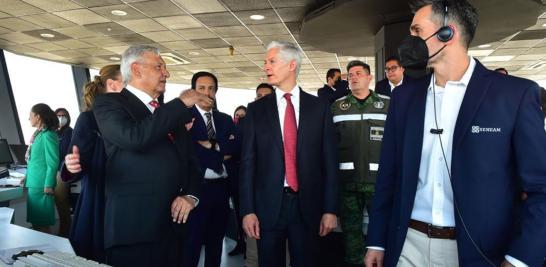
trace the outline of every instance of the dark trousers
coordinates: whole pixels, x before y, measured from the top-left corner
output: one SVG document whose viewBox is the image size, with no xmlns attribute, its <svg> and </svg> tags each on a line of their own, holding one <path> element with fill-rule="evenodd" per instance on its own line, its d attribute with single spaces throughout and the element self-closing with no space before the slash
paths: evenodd
<svg viewBox="0 0 546 267">
<path fill-rule="evenodd" d="M 318 229 L 308 227 L 303 221 L 300 210 L 298 196 L 297 194 L 285 192 L 283 196 L 281 211 L 277 222 L 273 229 L 260 229 L 260 238 L 257 243 L 258 247 L 259 267 L 278 267 L 285 266 L 286 239 L 288 242 L 290 257 L 290 263 L 291 267 L 307 267 L 316 266 L 315 261 L 317 257 Z"/>
<path fill-rule="evenodd" d="M 205 184 L 203 185 L 199 204 L 190 214 L 187 224 L 187 228 L 184 250 L 184 267 L 194 267 L 198 265 L 201 252 L 201 247 L 205 245 L 205 267 L 220 267 L 223 244 L 223 240 L 226 232 L 227 223 L 229 216 L 229 191 L 227 179 L 220 180 L 205 180 Z"/>
<path fill-rule="evenodd" d="M 107 249 L 106 264 L 117 267 L 122 267 L 126 266 L 135 267 L 161 266 L 172 267 L 180 267 L 180 250 L 179 239 L 173 234 L 167 234 L 164 239 L 159 242 L 133 244 L 129 245 L 115 246 Z"/>
</svg>

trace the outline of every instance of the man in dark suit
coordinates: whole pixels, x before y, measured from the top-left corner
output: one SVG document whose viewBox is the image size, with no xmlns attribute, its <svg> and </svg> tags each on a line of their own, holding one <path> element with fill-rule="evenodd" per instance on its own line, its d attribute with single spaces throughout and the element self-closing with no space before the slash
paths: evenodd
<svg viewBox="0 0 546 267">
<path fill-rule="evenodd" d="M 336 177 L 336 148 L 332 115 L 327 103 L 301 90 L 295 82 L 301 63 L 301 50 L 290 42 L 272 42 L 267 49 L 264 69 L 270 84 L 276 87 L 275 93 L 249 104 L 248 112 L 245 118 L 244 136 L 241 160 L 240 185 L 241 211 L 245 231 L 250 237 L 258 239 L 259 266 L 285 266 L 285 246 L 288 239 L 292 267 L 315 266 L 315 247 L 319 235 L 324 236 L 336 227 L 337 197 L 338 191 Z"/>
<path fill-rule="evenodd" d="M 407 82 L 408 77 L 404 75 L 405 69 L 401 66 L 399 58 L 393 56 L 388 58 L 385 62 L 385 70 L 386 78 L 376 83 L 374 92 L 387 96 L 391 96 L 391 92 L 397 87 L 401 85 L 406 80 Z"/>
<path fill-rule="evenodd" d="M 176 266 L 180 264 L 178 257 L 180 253 L 175 231 L 176 223 L 185 223 L 190 212 L 197 204 L 202 177 L 192 148 L 191 139 L 183 124 L 191 121 L 191 114 L 187 108 L 200 101 L 212 102 L 194 91 L 185 91 L 180 97 L 162 105 L 156 100 L 165 90 L 165 85 L 169 74 L 157 48 L 144 45 L 130 46 L 122 56 L 121 71 L 126 87 L 118 94 L 106 94 L 96 97 L 93 110 L 104 140 L 107 156 L 105 185 L 106 189 L 105 228 L 105 247 L 107 251 L 107 263 L 116 266 Z"/>
<path fill-rule="evenodd" d="M 404 55 L 423 47 L 425 58 L 406 62 L 427 63 L 434 73 L 394 91 L 386 124 L 379 170 L 368 231 L 368 251 L 365 258 L 366 266 L 541 266 L 546 248 L 546 140 L 543 120 L 539 107 L 538 85 L 534 82 L 490 71 L 477 61 L 466 54 L 479 20 L 476 11 L 466 0 L 446 2 L 438 0 L 418 0 L 411 6 L 415 13 L 410 29 L 412 36 L 404 40 L 401 51 Z M 528 193 L 528 199 L 520 205 L 514 205 L 521 194 L 521 188 Z M 416 47 L 408 44 L 410 40 L 424 42 Z M 519 219 L 518 230 L 514 227 Z"/>
<path fill-rule="evenodd" d="M 332 103 L 338 99 L 345 96 L 349 94 L 350 91 L 348 87 L 348 82 L 342 79 L 340 69 L 332 68 L 327 71 L 326 78 L 327 83 L 323 87 L 318 90 L 318 97 L 330 103 Z"/>
<path fill-rule="evenodd" d="M 239 146 L 236 142 L 235 135 L 235 126 L 230 116 L 226 114 L 213 109 L 213 103 L 207 102 L 205 103 L 197 103 L 191 110 L 193 118 L 193 124 L 190 130 L 195 150 L 202 170 L 201 175 L 204 179 L 200 197 L 200 204 L 194 211 L 190 217 L 187 225 L 188 235 L 184 251 L 188 256 L 183 258 L 185 267 L 194 267 L 198 264 L 201 252 L 201 246 L 205 246 L 205 267 L 219 267 L 221 262 L 223 242 L 229 216 L 229 178 L 232 174 L 232 156 L 239 153 Z M 196 72 L 192 78 L 192 89 L 214 101 L 218 87 L 217 77 L 208 72 Z"/>
</svg>

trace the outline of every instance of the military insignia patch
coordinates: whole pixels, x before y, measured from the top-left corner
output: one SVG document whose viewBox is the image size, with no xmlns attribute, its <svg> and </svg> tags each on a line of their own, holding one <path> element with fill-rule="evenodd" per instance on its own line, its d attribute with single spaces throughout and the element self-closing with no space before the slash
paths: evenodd
<svg viewBox="0 0 546 267">
<path fill-rule="evenodd" d="M 370 141 L 382 141 L 384 131 L 384 127 L 381 127 L 373 126 L 371 127 L 370 128 Z"/>
<path fill-rule="evenodd" d="M 385 105 L 383 101 L 377 101 L 373 103 L 373 104 L 376 109 L 383 109 Z"/>
<path fill-rule="evenodd" d="M 345 102 L 345 101 L 341 103 L 340 104 L 340 109 L 344 111 L 349 109 L 351 107 L 351 103 L 349 102 Z"/>
</svg>

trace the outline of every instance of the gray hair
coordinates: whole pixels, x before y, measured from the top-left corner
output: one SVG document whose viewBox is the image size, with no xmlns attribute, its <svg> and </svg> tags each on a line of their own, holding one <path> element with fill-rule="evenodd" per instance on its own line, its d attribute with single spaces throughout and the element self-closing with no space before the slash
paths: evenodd
<svg viewBox="0 0 546 267">
<path fill-rule="evenodd" d="M 156 47 L 148 45 L 132 45 L 123 52 L 122 56 L 120 70 L 122 75 L 122 79 L 125 87 L 132 78 L 131 65 L 136 62 L 142 62 L 142 55 L 147 52 L 151 52 L 157 55 L 160 55 L 160 50 Z"/>
<path fill-rule="evenodd" d="M 283 41 L 273 41 L 267 46 L 267 50 L 273 49 L 274 48 L 278 48 L 279 50 L 279 55 L 282 60 L 286 63 L 288 63 L 292 60 L 296 60 L 296 76 L 298 76 L 301 67 L 302 59 L 302 52 L 298 46 L 292 43 Z"/>
</svg>

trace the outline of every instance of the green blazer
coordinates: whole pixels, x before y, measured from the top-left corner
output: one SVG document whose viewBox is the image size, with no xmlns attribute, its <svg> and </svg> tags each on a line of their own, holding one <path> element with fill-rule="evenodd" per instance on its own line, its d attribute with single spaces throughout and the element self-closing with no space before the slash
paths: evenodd
<svg viewBox="0 0 546 267">
<path fill-rule="evenodd" d="M 26 176 L 26 187 L 39 188 L 49 187 L 54 188 L 56 184 L 56 175 L 59 162 L 59 151 L 58 136 L 54 131 L 48 130 L 41 130 L 36 136 L 34 142 L 31 146 L 30 157 L 28 164 Z"/>
</svg>

